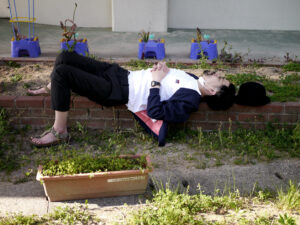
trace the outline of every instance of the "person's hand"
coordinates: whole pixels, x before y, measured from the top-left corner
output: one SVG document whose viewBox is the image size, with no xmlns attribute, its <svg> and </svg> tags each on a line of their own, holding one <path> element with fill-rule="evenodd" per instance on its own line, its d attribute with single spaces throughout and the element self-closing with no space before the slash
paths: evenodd
<svg viewBox="0 0 300 225">
<path fill-rule="evenodd" d="M 154 81 L 161 82 L 162 79 L 168 74 L 169 70 L 169 69 L 166 64 L 165 62 L 160 62 L 153 66 L 153 67 L 151 71 L 152 73 L 152 80 Z"/>
</svg>

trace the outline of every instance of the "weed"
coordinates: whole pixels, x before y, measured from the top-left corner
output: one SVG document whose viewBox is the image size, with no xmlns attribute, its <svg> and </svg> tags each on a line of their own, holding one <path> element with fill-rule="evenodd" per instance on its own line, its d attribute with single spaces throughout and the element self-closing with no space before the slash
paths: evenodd
<svg viewBox="0 0 300 225">
<path fill-rule="evenodd" d="M 64 155 L 61 159 L 57 159 L 46 162 L 43 165 L 43 175 L 47 176 L 64 175 L 71 174 L 88 173 L 97 172 L 118 171 L 122 170 L 145 169 L 146 167 L 146 159 L 144 155 L 139 158 L 130 159 L 132 158 L 119 157 L 118 155 L 112 155 L 108 156 L 100 155 L 82 154 L 80 155 L 72 156 L 68 155 Z"/>
<path fill-rule="evenodd" d="M 231 52 L 232 48 L 232 45 L 228 45 L 228 42 L 226 41 L 224 41 L 224 47 L 222 48 L 218 58 L 223 62 L 236 63 L 241 63 L 243 61 L 243 57 L 240 53 L 236 53 L 236 51 L 233 55 Z"/>
<path fill-rule="evenodd" d="M 295 184 L 291 181 L 289 181 L 289 187 L 286 193 L 282 188 L 278 190 L 278 199 L 277 203 L 278 207 L 283 209 L 286 210 L 300 210 L 300 183 L 297 185 Z"/>
<path fill-rule="evenodd" d="M 149 69 L 147 68 L 152 67 L 153 64 L 152 63 L 148 63 L 143 60 L 132 60 L 126 64 L 127 66 L 132 67 L 136 70 Z"/>
<path fill-rule="evenodd" d="M 298 62 L 294 62 L 292 61 L 287 64 L 283 66 L 282 67 L 284 71 L 291 71 L 300 72 L 300 63 Z"/>
<path fill-rule="evenodd" d="M 289 101 L 294 101 L 300 98 L 300 84 L 297 82 L 300 80 L 300 76 L 295 74 L 296 75 L 287 76 L 283 77 L 278 81 L 270 80 L 268 79 L 264 76 L 259 76 L 255 74 L 239 74 L 231 75 L 233 74 L 229 74 L 225 76 L 227 79 L 238 87 L 243 83 L 248 82 L 257 82 L 262 83 L 265 87 L 268 94 L 269 92 L 270 97 L 272 101 L 278 101 L 282 102 Z"/>
<path fill-rule="evenodd" d="M 172 191 L 166 184 L 166 188 L 162 187 L 159 191 L 155 193 L 153 198 L 151 202 L 147 199 L 146 206 L 139 210 L 133 213 L 129 216 L 126 224 L 162 224 L 160 225 L 169 224 L 215 224 L 204 220 L 202 217 L 196 216 L 200 213 L 217 212 L 227 212 L 230 208 L 234 210 L 241 207 L 243 203 L 238 194 L 236 195 L 233 194 L 229 196 L 211 196 L 205 195 L 201 192 L 196 195 L 189 195 L 188 191 L 183 193 L 179 193 L 178 190 Z"/>
<path fill-rule="evenodd" d="M 10 81 L 15 84 L 16 83 L 22 80 L 22 75 L 20 74 L 14 74 L 10 77 Z"/>
<path fill-rule="evenodd" d="M 281 214 L 279 220 L 278 218 L 278 223 L 282 225 L 296 225 L 296 222 L 294 218 L 289 216 L 286 214 L 282 215 Z"/>
<path fill-rule="evenodd" d="M 14 68 L 19 68 L 22 66 L 20 64 L 14 61 L 7 61 L 9 62 L 5 62 L 7 66 Z"/>
<path fill-rule="evenodd" d="M 29 83 L 24 83 L 23 86 L 24 89 L 29 89 L 31 86 L 31 84 Z"/>
<path fill-rule="evenodd" d="M 0 224 L 11 225 L 20 225 L 24 224 L 28 225 L 45 224 L 98 224 L 101 220 L 95 216 L 88 211 L 87 201 L 85 205 L 80 205 L 78 204 L 71 207 L 67 206 L 60 206 L 56 207 L 52 213 L 46 214 L 42 217 L 35 215 L 26 216 L 20 213 L 18 214 L 12 214 L 6 217 L 2 218 L 0 216 Z"/>
<path fill-rule="evenodd" d="M 142 41 L 145 43 L 147 43 L 149 39 L 150 32 L 140 31 L 142 32 L 138 33 L 138 36 L 140 36 Z"/>
</svg>

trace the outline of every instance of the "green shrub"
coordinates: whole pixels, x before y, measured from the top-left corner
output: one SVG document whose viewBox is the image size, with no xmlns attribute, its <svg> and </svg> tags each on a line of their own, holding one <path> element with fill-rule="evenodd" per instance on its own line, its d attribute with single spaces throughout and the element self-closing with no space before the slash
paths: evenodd
<svg viewBox="0 0 300 225">
<path fill-rule="evenodd" d="M 65 156 L 65 157 L 59 160 L 52 160 L 47 162 L 43 164 L 43 175 L 48 176 L 62 175 L 73 174 L 85 173 L 100 172 L 113 171 L 128 170 L 141 169 L 145 169 L 147 165 L 145 156 L 141 156 L 140 158 L 133 158 L 135 159 L 127 158 L 121 158 L 117 155 L 109 156 L 102 155 L 98 155 L 94 156 L 90 154 L 82 154 L 75 157 L 71 158 Z"/>
<path fill-rule="evenodd" d="M 296 62 L 292 62 L 294 61 L 290 62 L 282 67 L 285 71 L 291 71 L 300 72 L 300 63 Z"/>
</svg>

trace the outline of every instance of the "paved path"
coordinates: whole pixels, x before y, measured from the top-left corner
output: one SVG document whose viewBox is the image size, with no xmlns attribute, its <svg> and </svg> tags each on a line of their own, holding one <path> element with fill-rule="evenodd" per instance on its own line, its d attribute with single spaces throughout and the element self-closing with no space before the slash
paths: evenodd
<svg viewBox="0 0 300 225">
<path fill-rule="evenodd" d="M 215 168 L 210 168 L 202 170 L 193 168 L 188 169 L 182 165 L 168 165 L 168 163 L 152 172 L 152 177 L 155 183 L 161 181 L 164 183 L 169 181 L 172 187 L 179 185 L 182 189 L 184 185 L 190 185 L 190 193 L 197 193 L 197 186 L 200 182 L 201 188 L 206 195 L 214 192 L 215 188 L 220 188 L 222 191 L 225 185 L 230 188 L 234 186 L 242 192 L 251 192 L 255 183 L 257 183 L 257 187 L 264 189 L 266 188 L 275 190 L 281 186 L 286 187 L 290 179 L 298 183 L 300 182 L 300 159 L 278 160 L 268 163 L 260 163 L 255 165 L 237 166 L 228 165 Z M 0 214 L 5 214 L 5 212 L 22 212 L 25 214 L 35 214 L 42 215 L 50 211 L 57 206 L 64 204 L 72 205 L 77 202 L 84 203 L 84 200 L 76 201 L 52 202 L 48 202 L 45 197 L 42 185 L 37 181 L 29 182 L 15 185 L 7 182 L 0 182 Z M 126 196 L 122 197 L 105 198 L 89 199 L 89 208 L 95 213 L 102 218 L 109 218 L 112 211 L 117 217 L 122 217 L 122 211 L 125 203 L 132 207 L 144 201 L 144 196 Z M 148 193 L 150 193 L 150 189 L 148 186 Z"/>
</svg>

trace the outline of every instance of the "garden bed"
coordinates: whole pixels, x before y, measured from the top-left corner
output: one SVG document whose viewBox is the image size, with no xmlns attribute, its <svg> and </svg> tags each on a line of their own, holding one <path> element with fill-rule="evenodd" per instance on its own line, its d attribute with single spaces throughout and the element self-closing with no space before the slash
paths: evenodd
<svg viewBox="0 0 300 225">
<path fill-rule="evenodd" d="M 11 92 L 7 89 L 1 93 L 0 104 L 8 114 L 7 118 L 2 108 L 0 115 L 0 193 L 3 197 L 0 201 L 0 205 L 7 206 L 11 211 L 24 210 L 18 203 L 24 203 L 29 214 L 36 213 L 28 202 L 33 197 L 29 190 L 35 190 L 35 196 L 44 197 L 43 193 L 39 195 L 38 187 L 42 189 L 40 183 L 34 183 L 37 166 L 48 160 L 61 156 L 70 157 L 84 153 L 93 154 L 109 154 L 113 153 L 132 154 L 149 154 L 152 159 L 154 170 L 148 192 L 139 198 L 144 202 L 154 187 L 169 181 L 171 186 L 178 187 L 182 190 L 188 186 L 191 194 L 199 193 L 198 183 L 205 194 L 199 196 L 179 195 L 173 192 L 158 193 L 150 203 L 138 205 L 138 198 L 134 201 L 123 198 L 89 201 L 90 212 L 96 213 L 104 224 L 116 221 L 136 223 L 147 220 L 147 215 L 158 208 L 164 208 L 162 216 L 150 218 L 155 222 L 163 220 L 172 223 L 177 219 L 187 220 L 195 219 L 210 224 L 242 224 L 251 223 L 262 224 L 277 223 L 280 219 L 300 221 L 299 213 L 289 210 L 300 201 L 294 201 L 290 204 L 284 197 L 295 199 L 292 192 L 280 199 L 271 195 L 280 186 L 287 187 L 288 180 L 292 180 L 299 184 L 300 126 L 295 126 L 299 120 L 299 102 L 273 102 L 269 105 L 261 107 L 245 107 L 236 105 L 228 111 L 217 112 L 209 110 L 205 104 L 201 104 L 198 112 L 194 113 L 182 129 L 173 129 L 168 137 L 167 144 L 164 148 L 157 147 L 157 143 L 136 125 L 131 115 L 124 106 L 112 108 L 104 108 L 79 96 L 73 96 L 69 130 L 73 136 L 70 143 L 48 148 L 36 149 L 29 145 L 28 137 L 42 133 L 43 127 L 51 125 L 53 121 L 53 112 L 50 108 L 50 97 L 36 97 L 24 96 L 28 82 L 33 87 L 47 83 L 53 63 L 35 65 L 31 64 L 23 65 L 19 68 L 1 66 L 1 74 L 7 74 L 2 81 L 5 87 L 11 87 Z M 235 68 L 218 68 L 223 74 L 243 73 L 247 79 L 260 78 L 252 75 L 255 70 L 256 75 L 269 73 L 274 81 L 279 80 L 283 74 L 291 75 L 297 85 L 298 72 L 284 72 L 282 68 L 268 67 L 240 67 Z M 56 220 L 64 221 L 68 219 L 81 220 L 80 211 L 57 209 L 55 213 Z M 45 217 L 39 219 L 35 216 L 23 217 L 19 215 L 14 217 L 11 221 L 32 220 L 45 221 Z M 220 198 L 209 196 L 218 190 L 234 190 L 230 187 L 238 188 L 237 192 L 227 192 Z M 178 66 L 198 75 L 204 70 L 180 64 Z M 146 67 L 145 63 L 133 62 L 127 68 L 139 69 Z M 164 207 L 171 205 L 165 199 L 182 199 L 171 209 Z M 193 212 L 188 212 L 183 216 L 174 212 L 183 212 L 182 201 Z M 239 193 L 248 193 L 253 197 L 241 198 Z M 9 74 L 21 73 L 23 69 L 25 76 L 10 76 Z M 56 205 L 47 203 L 49 208 L 53 210 Z M 44 71 L 45 78 L 40 77 L 39 71 Z M 54 215 L 48 215 L 49 221 L 53 221 Z M 37 78 L 30 77 L 30 73 L 36 74 Z M 273 121 L 273 125 L 267 125 L 267 121 Z M 129 202 L 134 206 L 122 206 Z M 137 212 L 132 217 L 131 209 Z M 246 129 L 241 128 L 239 124 L 245 125 Z M 4 216 L 3 206 L 0 216 Z M 66 216 L 62 219 L 57 214 Z M 255 129 L 267 126 L 262 130 Z M 203 130 L 214 130 L 208 133 Z M 231 131 L 237 127 L 236 133 Z M 20 194 L 17 190 L 24 190 Z M 21 81 L 15 78 L 22 77 Z M 88 127 L 102 129 L 89 129 Z M 69 201 L 68 205 L 74 205 Z M 284 129 L 277 127 L 281 125 Z"/>
</svg>

